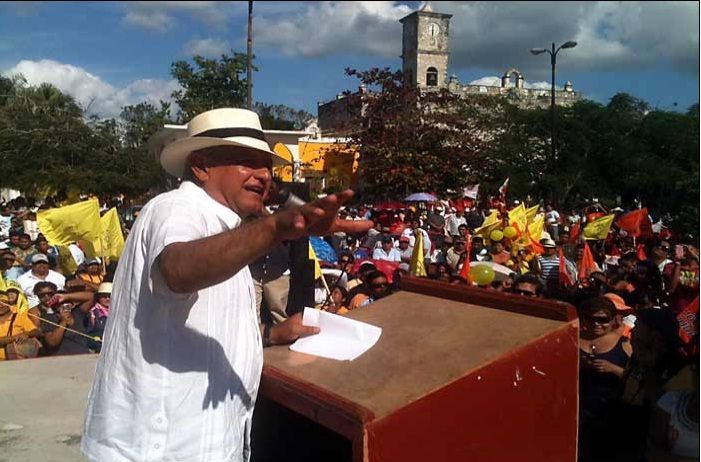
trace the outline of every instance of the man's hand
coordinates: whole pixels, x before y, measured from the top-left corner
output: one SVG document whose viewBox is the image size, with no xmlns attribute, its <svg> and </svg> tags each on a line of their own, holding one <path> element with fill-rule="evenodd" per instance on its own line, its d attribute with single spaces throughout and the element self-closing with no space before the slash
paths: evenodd
<svg viewBox="0 0 701 462">
<path fill-rule="evenodd" d="M 341 193 L 327 196 L 309 203 L 301 207 L 284 210 L 275 214 L 276 222 L 276 230 L 283 240 L 292 240 L 303 236 L 312 235 L 322 236 L 338 232 L 344 232 L 348 234 L 364 233 L 373 226 L 373 222 L 368 220 L 342 220 L 338 218 L 338 211 L 341 206 L 349 201 L 354 195 L 353 190 L 347 190 Z"/>
<path fill-rule="evenodd" d="M 283 322 L 272 327 L 270 333 L 270 342 L 275 345 L 292 343 L 300 337 L 303 337 L 316 334 L 320 332 L 319 327 L 304 326 L 302 323 L 303 313 L 301 312 L 291 316 Z"/>
</svg>

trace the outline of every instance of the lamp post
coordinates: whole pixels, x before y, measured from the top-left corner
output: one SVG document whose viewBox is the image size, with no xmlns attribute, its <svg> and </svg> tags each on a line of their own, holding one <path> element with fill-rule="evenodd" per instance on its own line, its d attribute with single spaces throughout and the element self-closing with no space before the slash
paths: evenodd
<svg viewBox="0 0 701 462">
<path fill-rule="evenodd" d="M 574 48 L 578 43 L 574 41 L 568 41 L 556 49 L 555 47 L 555 43 L 552 43 L 552 51 L 545 48 L 534 48 L 530 50 L 531 54 L 538 55 L 546 52 L 550 54 L 551 58 L 552 75 L 551 98 L 551 153 L 553 162 L 556 158 L 556 123 L 555 110 L 556 112 L 555 103 L 555 74 L 556 58 L 558 53 L 561 49 Z"/>
</svg>

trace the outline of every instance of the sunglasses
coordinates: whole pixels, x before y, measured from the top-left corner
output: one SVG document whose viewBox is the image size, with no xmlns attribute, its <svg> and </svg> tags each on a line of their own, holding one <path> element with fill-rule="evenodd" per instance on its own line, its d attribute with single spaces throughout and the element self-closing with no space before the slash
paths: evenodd
<svg viewBox="0 0 701 462">
<path fill-rule="evenodd" d="M 383 288 L 388 286 L 389 285 L 386 281 L 385 283 L 381 283 L 373 284 L 370 286 L 373 288 Z"/>
<path fill-rule="evenodd" d="M 588 316 L 587 316 L 586 319 L 592 323 L 595 324 L 604 325 L 608 324 L 612 321 L 611 317 Z"/>
<path fill-rule="evenodd" d="M 535 297 L 537 293 L 529 291 L 525 290 L 516 289 L 512 292 L 523 296 Z"/>
<path fill-rule="evenodd" d="M 36 295 L 40 298 L 48 297 L 51 297 L 55 295 L 55 292 L 43 292 L 45 293 L 40 293 Z"/>
</svg>

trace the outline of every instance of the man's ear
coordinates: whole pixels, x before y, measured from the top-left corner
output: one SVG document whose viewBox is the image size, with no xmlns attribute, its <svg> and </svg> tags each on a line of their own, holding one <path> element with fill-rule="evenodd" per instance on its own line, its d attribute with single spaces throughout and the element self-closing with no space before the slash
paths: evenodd
<svg viewBox="0 0 701 462">
<path fill-rule="evenodd" d="M 203 182 L 209 179 L 208 167 L 191 166 L 192 172 L 195 177 L 199 182 Z"/>
</svg>

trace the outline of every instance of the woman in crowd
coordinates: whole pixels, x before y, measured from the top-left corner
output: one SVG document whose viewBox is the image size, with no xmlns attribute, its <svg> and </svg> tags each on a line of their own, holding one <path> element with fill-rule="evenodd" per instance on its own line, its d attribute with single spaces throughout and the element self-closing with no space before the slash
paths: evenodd
<svg viewBox="0 0 701 462">
<path fill-rule="evenodd" d="M 624 372 L 632 352 L 631 346 L 619 332 L 618 328 L 616 307 L 610 299 L 602 296 L 583 301 L 578 309 L 581 322 L 580 343 L 580 461 L 585 462 L 589 461 L 596 462 L 614 460 L 614 454 L 610 451 L 616 444 L 617 400 L 619 396 Z"/>
</svg>

